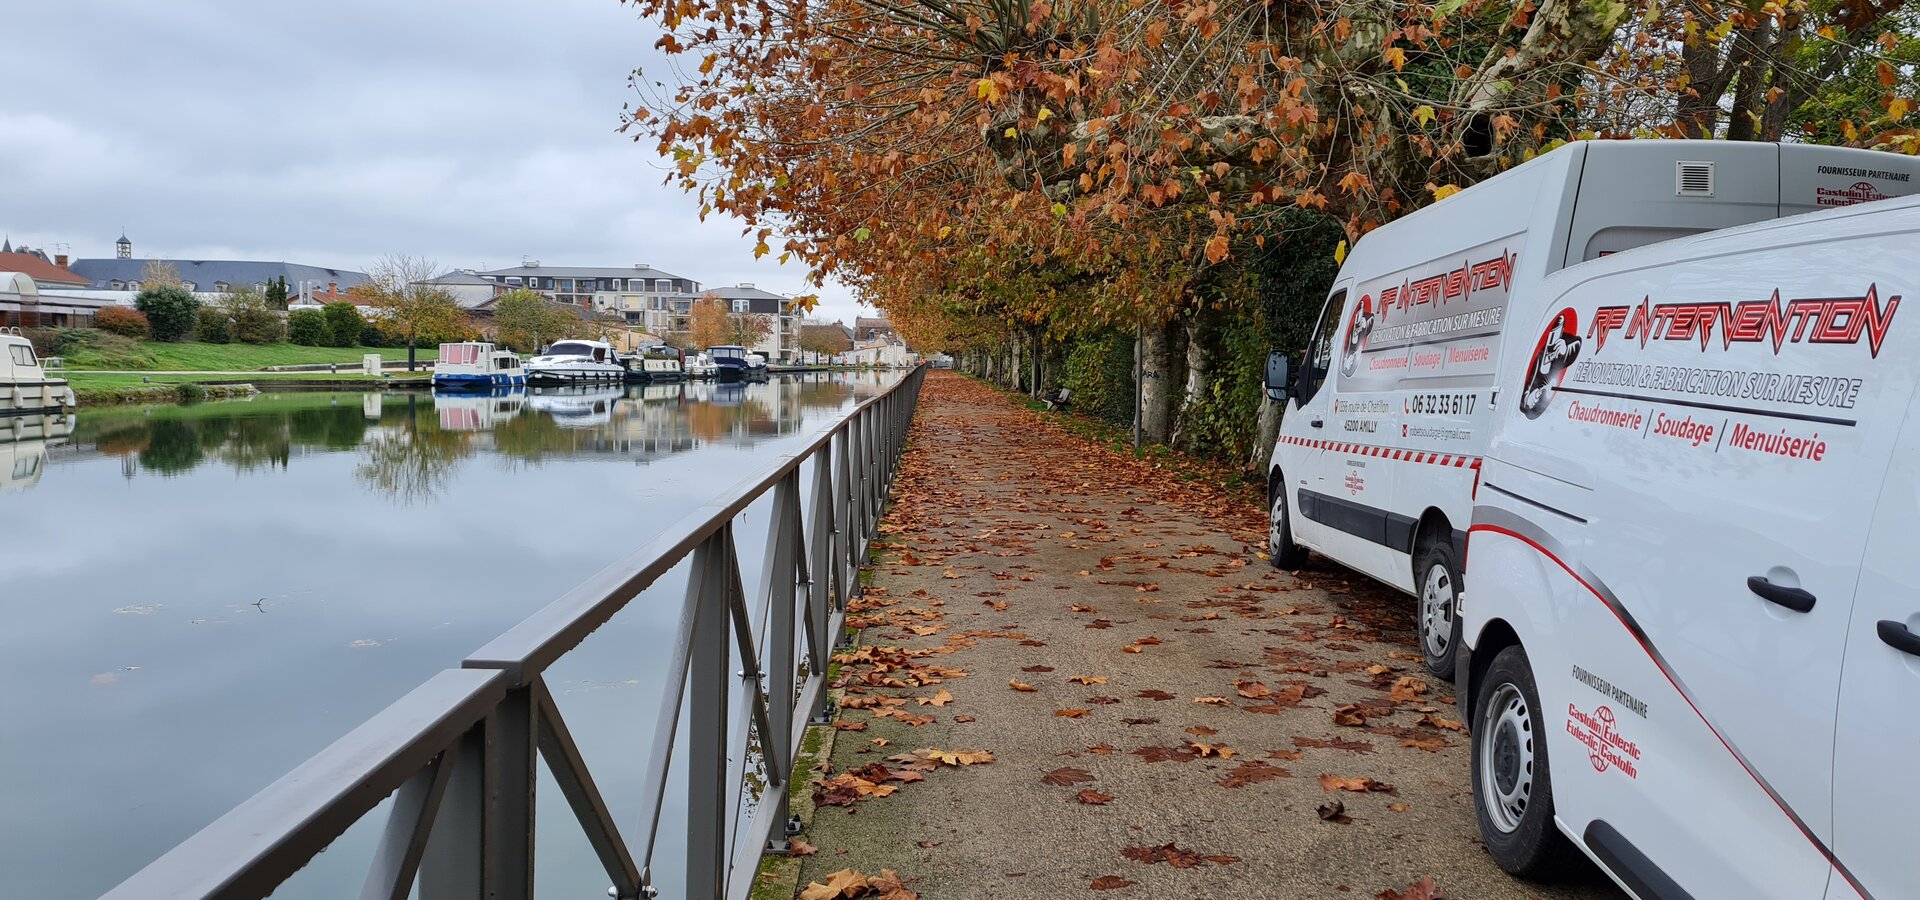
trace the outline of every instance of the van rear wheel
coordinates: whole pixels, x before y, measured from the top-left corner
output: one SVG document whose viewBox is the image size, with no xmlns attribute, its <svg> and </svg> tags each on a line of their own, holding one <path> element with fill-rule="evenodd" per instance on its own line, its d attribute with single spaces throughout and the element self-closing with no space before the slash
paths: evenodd
<svg viewBox="0 0 1920 900">
<path fill-rule="evenodd" d="M 1294 542 L 1291 535 L 1291 518 L 1284 475 L 1276 474 L 1270 487 L 1269 533 L 1269 560 L 1275 568 L 1294 571 L 1305 563 L 1305 551 Z"/>
<path fill-rule="evenodd" d="M 1576 851 L 1553 822 L 1553 803 L 1544 714 L 1526 653 L 1517 645 L 1500 650 L 1477 685 L 1472 724 L 1471 778 L 1480 833 L 1487 850 L 1505 871 L 1522 877 L 1545 878 L 1566 871 Z"/>
<path fill-rule="evenodd" d="M 1414 573 L 1418 602 L 1418 626 L 1421 648 L 1426 665 L 1435 676 L 1444 680 L 1453 680 L 1461 628 L 1458 615 L 1459 571 L 1452 543 L 1444 538 L 1430 537 L 1423 540 L 1415 556 Z"/>
</svg>

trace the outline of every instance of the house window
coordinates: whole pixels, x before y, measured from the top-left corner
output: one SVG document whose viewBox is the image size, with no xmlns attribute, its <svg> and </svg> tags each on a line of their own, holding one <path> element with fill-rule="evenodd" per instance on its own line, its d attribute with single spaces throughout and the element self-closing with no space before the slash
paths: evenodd
<svg viewBox="0 0 1920 900">
<path fill-rule="evenodd" d="M 256 282 L 253 286 L 256 291 L 264 292 L 268 286 L 266 282 Z"/>
<path fill-rule="evenodd" d="M 555 279 L 555 291 L 562 293 L 573 294 L 574 284 L 573 279 Z"/>
<path fill-rule="evenodd" d="M 188 292 L 193 292 L 197 290 L 197 286 L 194 282 L 188 281 L 183 281 L 182 285 Z"/>
<path fill-rule="evenodd" d="M 744 313 L 748 311 L 748 301 L 744 299 L 737 299 L 733 301 L 733 311 L 736 313 Z"/>
<path fill-rule="evenodd" d="M 229 283 L 222 281 L 218 281 L 214 283 L 215 292 L 226 293 L 230 292 L 231 287 Z"/>
<path fill-rule="evenodd" d="M 110 284 L 111 290 L 122 290 L 126 289 L 126 282 L 119 280 L 112 280 Z"/>
<path fill-rule="evenodd" d="M 137 291 L 141 290 L 141 282 L 137 280 L 131 280 L 127 282 L 127 290 Z"/>
</svg>

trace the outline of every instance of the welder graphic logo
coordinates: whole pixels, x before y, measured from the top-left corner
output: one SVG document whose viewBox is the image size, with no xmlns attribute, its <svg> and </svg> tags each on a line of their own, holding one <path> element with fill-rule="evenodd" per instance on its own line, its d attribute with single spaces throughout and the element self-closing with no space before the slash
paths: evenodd
<svg viewBox="0 0 1920 900">
<path fill-rule="evenodd" d="M 1578 335 L 1576 313 L 1569 308 L 1558 313 L 1542 335 L 1529 361 L 1520 403 L 1521 411 L 1530 419 L 1536 419 L 1548 409 L 1559 384 L 1578 356 L 1581 348 L 1581 339 Z"/>
<path fill-rule="evenodd" d="M 1356 372 L 1361 352 L 1364 350 L 1366 342 L 1376 323 L 1371 295 L 1362 295 L 1357 302 L 1345 336 L 1341 369 L 1343 376 L 1352 377 Z"/>
</svg>

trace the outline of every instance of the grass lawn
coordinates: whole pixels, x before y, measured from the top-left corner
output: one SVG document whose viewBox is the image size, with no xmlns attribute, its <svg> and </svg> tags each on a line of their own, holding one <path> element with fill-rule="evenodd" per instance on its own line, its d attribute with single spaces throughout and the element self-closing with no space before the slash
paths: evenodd
<svg viewBox="0 0 1920 900">
<path fill-rule="evenodd" d="M 250 371 L 282 365 L 340 363 L 358 368 L 363 354 L 378 353 L 385 360 L 406 360 L 405 348 L 342 348 L 301 346 L 289 343 L 254 345 L 241 343 L 217 344 L 194 342 L 165 343 L 141 342 L 141 349 L 153 358 L 153 365 L 145 367 L 156 370 L 229 371 Z M 100 365 L 86 348 L 79 348 L 65 360 L 70 371 L 94 368 L 123 368 L 117 365 Z M 436 357 L 437 346 L 416 350 L 416 360 L 429 363 Z"/>
<path fill-rule="evenodd" d="M 358 369 L 351 372 L 343 370 L 338 376 L 325 372 L 275 373 L 251 373 L 243 376 L 229 375 L 202 375 L 184 374 L 172 375 L 102 374 L 79 370 L 55 370 L 49 374 L 67 379 L 76 389 L 138 387 L 149 384 L 222 383 L 242 381 L 256 384 L 275 381 L 330 380 L 362 379 Z M 373 379 L 366 379 L 370 390 L 378 389 L 378 385 L 398 382 L 423 381 L 430 378 L 430 372 L 423 370 L 410 377 L 405 372 L 391 373 L 376 384 Z"/>
</svg>

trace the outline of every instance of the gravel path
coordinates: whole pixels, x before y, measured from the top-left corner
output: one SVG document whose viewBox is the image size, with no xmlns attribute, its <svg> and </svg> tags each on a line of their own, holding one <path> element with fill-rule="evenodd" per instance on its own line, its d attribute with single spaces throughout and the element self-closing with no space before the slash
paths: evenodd
<svg viewBox="0 0 1920 900">
<path fill-rule="evenodd" d="M 1427 676 L 1415 648 L 1410 600 L 1325 563 L 1296 577 L 1274 571 L 1260 556 L 1266 528 L 1262 509 L 1075 436 L 986 386 L 938 371 L 927 382 L 866 596 L 851 615 L 865 630 L 840 672 L 848 691 L 829 775 L 822 777 L 801 885 L 849 867 L 873 874 L 892 868 L 920 898 L 1203 897 L 1615 898 L 1622 895 L 1596 871 L 1553 886 L 1523 883 L 1501 873 L 1479 845 L 1468 787 L 1468 743 L 1452 708 L 1451 686 Z M 985 750 L 990 762 L 913 750 Z"/>
</svg>

